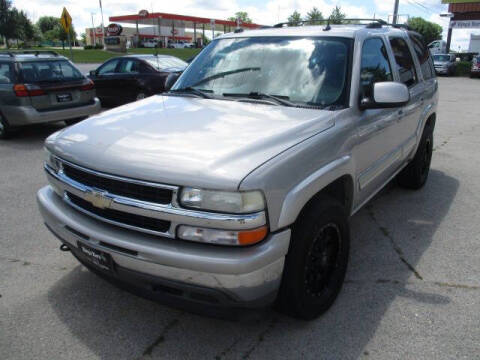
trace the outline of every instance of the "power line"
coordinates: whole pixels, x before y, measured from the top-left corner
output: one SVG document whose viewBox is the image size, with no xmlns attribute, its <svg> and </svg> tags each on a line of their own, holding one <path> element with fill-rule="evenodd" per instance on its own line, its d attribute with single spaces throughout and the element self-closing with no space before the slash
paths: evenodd
<svg viewBox="0 0 480 360">
<path fill-rule="evenodd" d="M 407 0 L 408 4 L 415 7 L 420 10 L 427 14 L 432 15 L 436 14 L 436 12 L 435 12 L 424 6 L 424 5 L 417 2 L 413 0 Z"/>
</svg>

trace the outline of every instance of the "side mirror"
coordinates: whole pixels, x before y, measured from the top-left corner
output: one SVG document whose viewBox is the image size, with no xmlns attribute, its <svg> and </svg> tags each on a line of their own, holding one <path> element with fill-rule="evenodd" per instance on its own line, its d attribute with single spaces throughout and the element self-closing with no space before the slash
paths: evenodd
<svg viewBox="0 0 480 360">
<path fill-rule="evenodd" d="M 96 76 L 96 70 L 92 70 L 89 72 L 90 76 Z"/>
<path fill-rule="evenodd" d="M 395 82 L 382 82 L 380 83 L 375 83 L 373 89 L 373 99 L 367 98 L 362 99 L 360 103 L 360 107 L 362 110 L 367 109 L 371 109 L 394 108 L 403 106 L 408 103 L 410 99 L 410 95 L 407 86 L 401 83 Z"/>
<path fill-rule="evenodd" d="M 164 87 L 165 91 L 169 91 L 175 83 L 182 73 L 175 73 L 171 73 L 167 76 Z"/>
</svg>

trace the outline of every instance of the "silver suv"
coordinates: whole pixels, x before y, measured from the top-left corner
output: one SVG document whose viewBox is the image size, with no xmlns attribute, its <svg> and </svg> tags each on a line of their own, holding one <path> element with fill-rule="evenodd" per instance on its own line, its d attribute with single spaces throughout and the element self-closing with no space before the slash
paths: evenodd
<svg viewBox="0 0 480 360">
<path fill-rule="evenodd" d="M 90 115 L 98 113 L 101 107 L 99 100 L 95 96 L 95 91 L 93 82 L 84 76 L 80 72 L 67 58 L 63 57 L 52 51 L 34 51 L 10 52 L 2 51 L 0 55 L 0 139 L 8 137 L 15 128 L 27 125 L 59 121 L 63 120 L 70 125 Z"/>
<path fill-rule="evenodd" d="M 278 309 L 300 318 L 311 319 L 326 311 L 337 297 L 344 279 L 349 255 L 349 218 L 394 177 L 406 188 L 419 189 L 425 184 L 429 172 L 438 99 L 436 78 L 429 52 L 418 34 L 377 22 L 364 25 L 279 27 L 227 34 L 216 39 L 201 52 L 175 83 L 170 92 L 108 111 L 54 134 L 47 139 L 45 169 L 50 185 L 38 191 L 38 203 L 47 227 L 61 240 L 62 247 L 95 273 L 176 306 L 227 308 L 236 307 L 258 307 L 275 303 Z"/>
</svg>

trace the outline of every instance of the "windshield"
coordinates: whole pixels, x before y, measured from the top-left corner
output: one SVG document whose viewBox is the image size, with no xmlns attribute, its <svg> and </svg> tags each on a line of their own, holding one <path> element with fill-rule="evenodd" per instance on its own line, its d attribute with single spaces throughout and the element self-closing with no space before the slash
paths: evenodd
<svg viewBox="0 0 480 360">
<path fill-rule="evenodd" d="M 434 55 L 433 58 L 435 62 L 448 62 L 450 60 L 450 56 L 448 55 Z"/>
<path fill-rule="evenodd" d="M 179 58 L 171 57 L 157 57 L 159 58 L 152 57 L 145 60 L 150 64 L 150 65 L 159 70 L 163 69 L 174 68 L 185 68 L 188 64 L 180 59 Z"/>
<path fill-rule="evenodd" d="M 73 66 L 67 60 L 60 60 L 58 61 L 45 61 L 23 62 L 20 63 L 20 67 L 24 82 L 28 83 L 32 83 L 45 81 L 50 82 L 57 82 L 83 79 L 83 75 Z"/>
<path fill-rule="evenodd" d="M 255 94 L 265 94 L 288 100 L 291 104 L 324 107 L 331 105 L 339 105 L 346 106 L 348 94 L 347 83 L 352 43 L 351 39 L 329 37 L 317 38 L 275 37 L 253 37 L 243 38 L 222 39 L 214 41 L 202 51 L 175 84 L 172 90 L 195 88 L 216 96 L 227 96 Z"/>
</svg>

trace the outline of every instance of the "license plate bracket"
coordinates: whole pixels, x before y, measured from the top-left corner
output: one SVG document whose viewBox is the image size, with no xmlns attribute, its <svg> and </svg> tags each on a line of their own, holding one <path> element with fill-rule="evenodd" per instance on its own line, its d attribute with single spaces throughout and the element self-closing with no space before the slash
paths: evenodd
<svg viewBox="0 0 480 360">
<path fill-rule="evenodd" d="M 73 100 L 72 98 L 72 94 L 70 93 L 66 93 L 62 94 L 56 94 L 57 102 L 61 103 L 65 102 L 69 102 Z"/>
<path fill-rule="evenodd" d="M 111 272 L 113 268 L 113 262 L 111 256 L 107 253 L 84 244 L 81 242 L 77 242 L 77 246 L 84 258 L 97 267 L 105 271 Z"/>
</svg>

